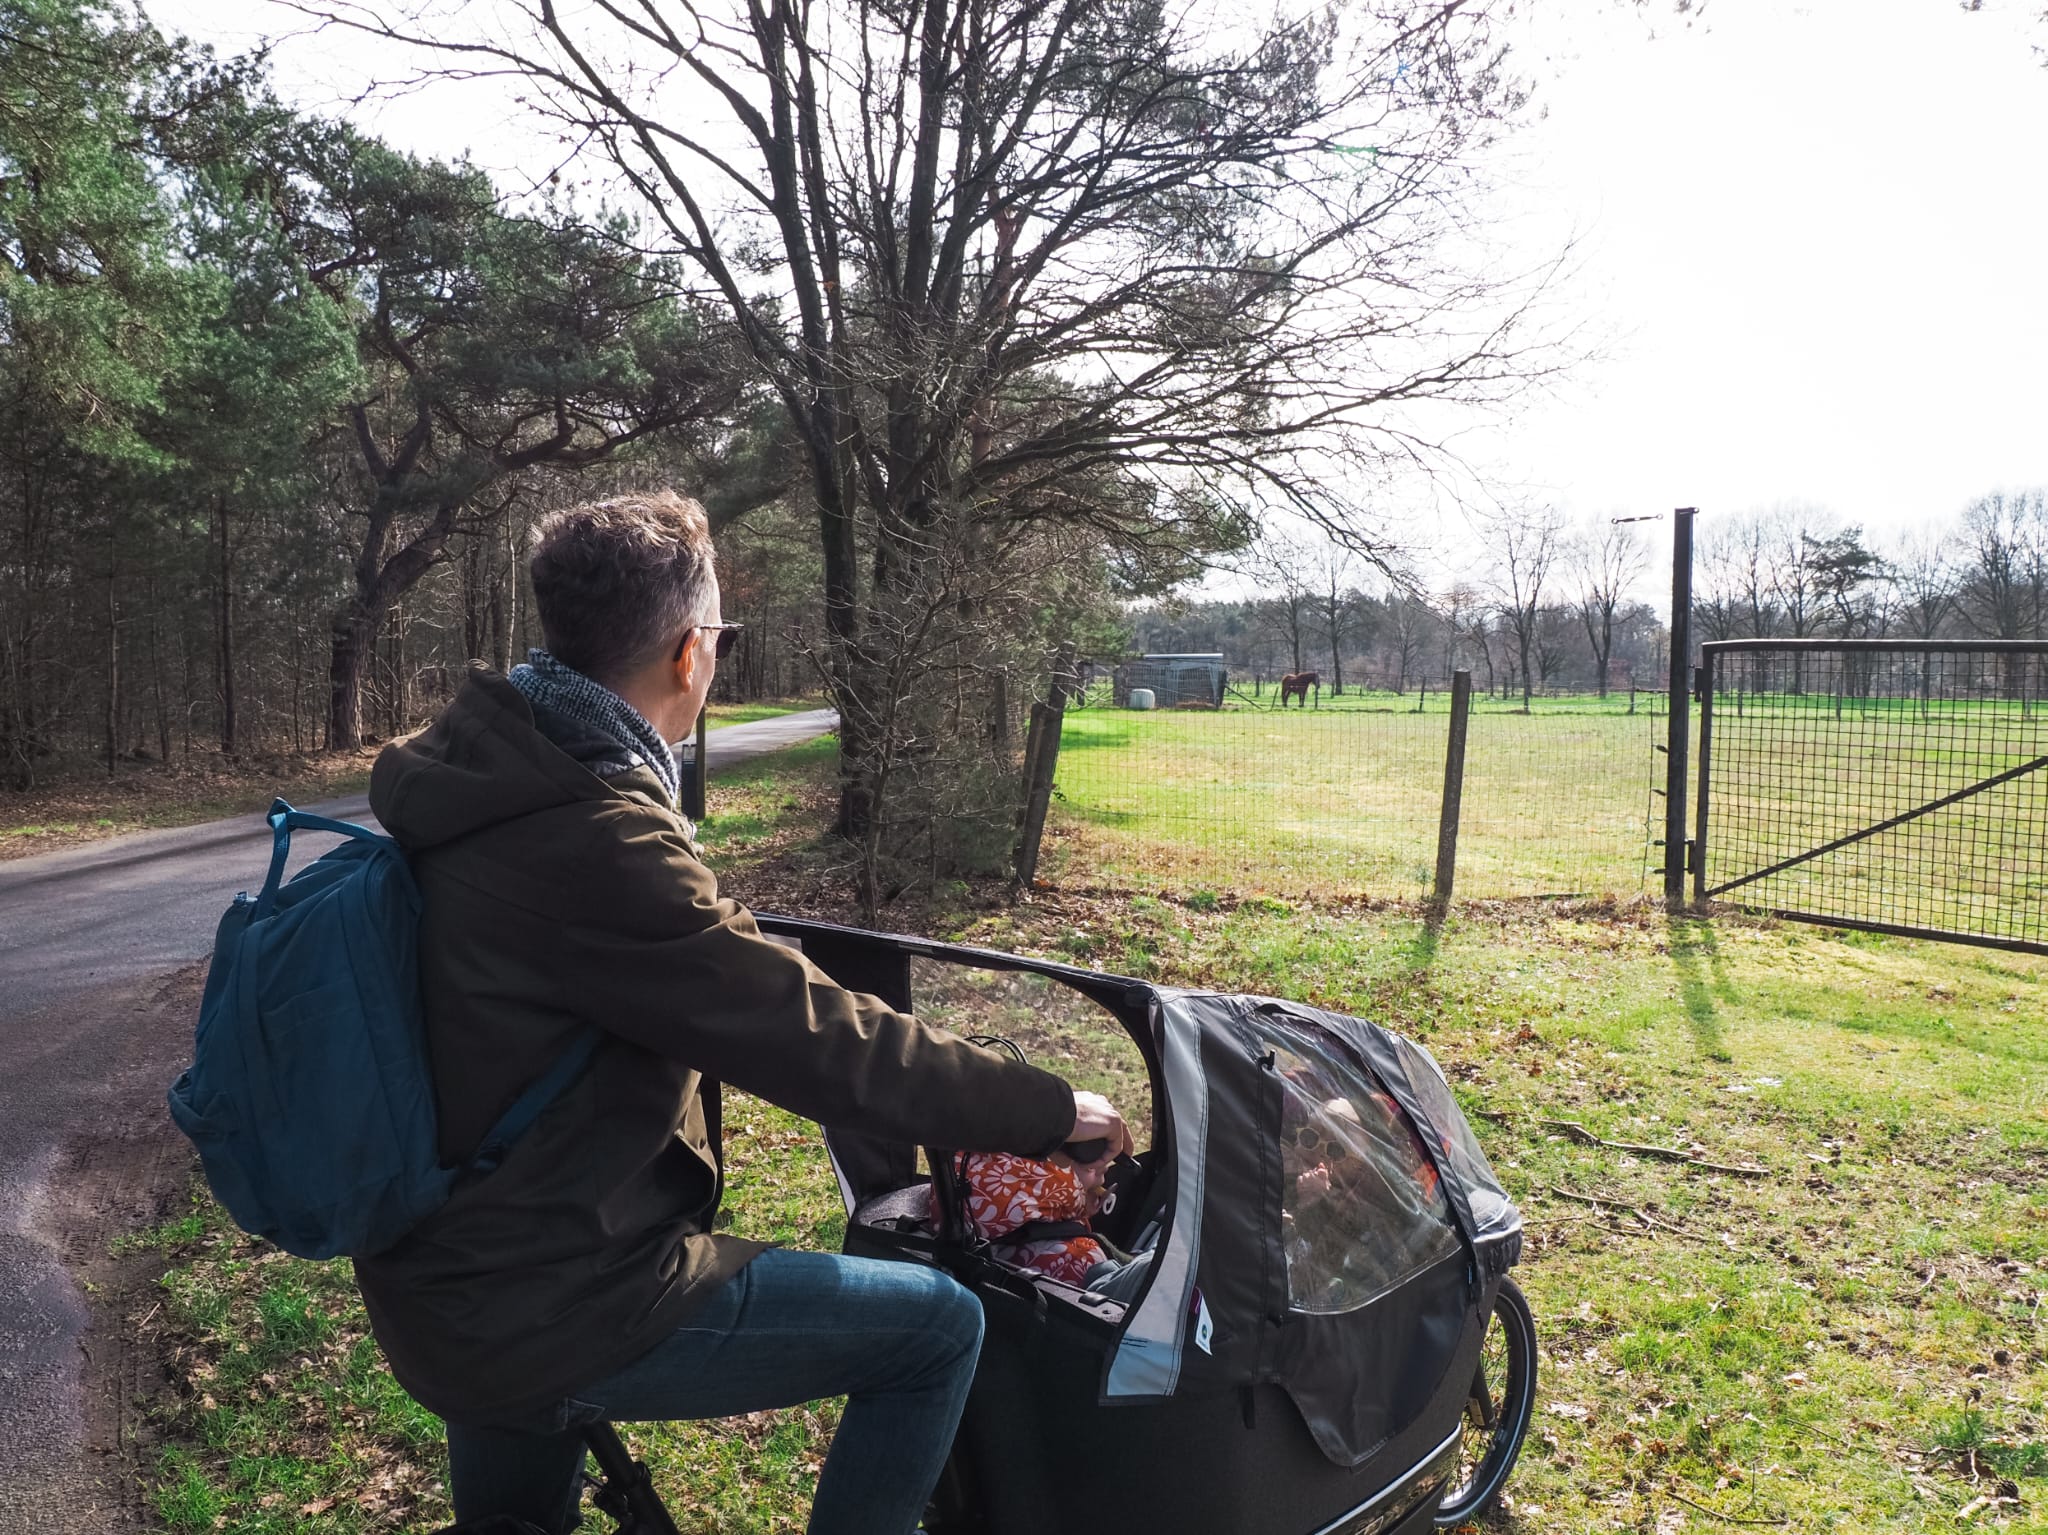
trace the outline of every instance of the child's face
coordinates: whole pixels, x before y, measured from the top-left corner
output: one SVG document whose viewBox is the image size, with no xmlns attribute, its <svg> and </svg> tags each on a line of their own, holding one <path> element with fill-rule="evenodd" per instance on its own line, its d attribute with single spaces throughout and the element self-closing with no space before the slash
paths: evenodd
<svg viewBox="0 0 2048 1535">
<path fill-rule="evenodd" d="M 1110 1165 L 1110 1159 L 1106 1157 L 1096 1162 L 1084 1164 L 1076 1162 L 1062 1152 L 1056 1152 L 1048 1159 L 1051 1164 L 1072 1174 L 1080 1188 L 1084 1217 L 1093 1215 L 1099 1210 L 1104 1194 L 1105 1175 Z"/>
</svg>

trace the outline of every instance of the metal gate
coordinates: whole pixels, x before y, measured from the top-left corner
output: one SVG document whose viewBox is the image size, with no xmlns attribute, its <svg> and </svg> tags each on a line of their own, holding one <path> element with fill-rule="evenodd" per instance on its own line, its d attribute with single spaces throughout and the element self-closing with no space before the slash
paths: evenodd
<svg viewBox="0 0 2048 1535">
<path fill-rule="evenodd" d="M 1759 640 L 1712 641 L 1700 647 L 1698 776 L 1692 870 L 1695 902 L 1718 900 L 1796 920 L 2048 954 L 2048 641 Z"/>
</svg>

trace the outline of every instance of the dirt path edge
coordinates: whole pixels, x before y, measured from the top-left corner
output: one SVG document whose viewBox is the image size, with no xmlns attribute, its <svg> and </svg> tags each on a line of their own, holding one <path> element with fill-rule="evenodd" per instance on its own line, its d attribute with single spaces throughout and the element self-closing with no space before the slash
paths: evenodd
<svg viewBox="0 0 2048 1535">
<path fill-rule="evenodd" d="M 187 1210 L 197 1157 L 169 1119 L 157 1073 L 134 1072 L 108 1100 L 97 1123 L 81 1127 L 62 1144 L 33 1226 L 54 1249 L 84 1297 L 88 1321 L 79 1342 L 78 1401 L 82 1430 L 70 1465 L 54 1468 L 50 1480 L 22 1501 L 41 1505 L 38 1531 L 122 1535 L 154 1528 L 148 1487 L 160 1446 L 150 1410 L 169 1391 L 169 1382 L 143 1332 L 171 1258 L 159 1251 L 121 1245 L 119 1239 L 157 1226 Z M 165 978 L 148 1001 L 147 1032 L 154 1037 L 191 1028 L 205 969 L 202 963 Z"/>
</svg>

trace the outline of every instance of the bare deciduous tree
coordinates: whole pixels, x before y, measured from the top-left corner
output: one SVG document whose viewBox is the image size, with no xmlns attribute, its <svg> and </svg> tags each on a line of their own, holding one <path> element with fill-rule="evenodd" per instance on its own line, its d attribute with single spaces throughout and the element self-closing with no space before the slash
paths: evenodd
<svg viewBox="0 0 2048 1535">
<path fill-rule="evenodd" d="M 1331 692 L 1333 697 L 1342 696 L 1344 686 L 1343 649 L 1351 630 L 1355 614 L 1354 593 L 1346 584 L 1352 561 L 1349 551 L 1331 541 L 1320 550 L 1317 562 L 1319 581 L 1318 599 L 1325 637 L 1329 647 L 1331 670 Z"/>
<path fill-rule="evenodd" d="M 1642 571 L 1646 547 L 1633 526 L 1610 520 L 1591 535 L 1573 542 L 1570 558 L 1579 587 L 1575 606 L 1594 656 L 1599 696 L 1605 698 L 1609 691 L 1616 614 L 1631 584 Z"/>
<path fill-rule="evenodd" d="M 1305 671 L 1305 650 L 1314 616 L 1320 606 L 1322 566 L 1318 550 L 1306 540 L 1279 532 L 1269 532 L 1255 545 L 1241 569 L 1270 594 L 1262 602 L 1258 613 L 1263 624 L 1279 636 L 1289 652 L 1291 673 Z"/>
<path fill-rule="evenodd" d="M 871 812 L 894 661 L 885 648 L 917 630 L 894 611 L 948 529 L 993 546 L 1009 524 L 1066 523 L 1112 544 L 1229 547 L 1256 504 L 1286 504 L 1369 553 L 1383 542 L 1343 493 L 1390 456 L 1427 457 L 1412 411 L 1425 401 L 1499 396 L 1540 366 L 1525 340 L 1528 289 L 1464 271 L 1451 256 L 1477 148 L 1521 103 L 1482 0 L 1375 0 L 1289 19 L 1222 26 L 1204 5 L 1101 6 L 1096 0 L 758 0 L 722 11 L 662 0 L 612 0 L 576 9 L 536 0 L 495 8 L 488 27 L 451 0 L 306 0 L 305 9 L 438 52 L 455 71 L 515 72 L 567 137 L 608 158 L 650 222 L 713 289 L 802 442 L 818 524 L 833 691 L 842 715 L 842 829 L 854 832 Z"/>
<path fill-rule="evenodd" d="M 1417 666 L 1425 654 L 1437 620 L 1428 603 L 1413 591 L 1400 586 L 1390 585 L 1383 600 L 1386 617 L 1382 641 L 1386 655 L 1393 664 L 1395 693 L 1405 694 Z"/>
<path fill-rule="evenodd" d="M 1766 637 L 1775 632 L 1777 613 L 1772 586 L 1771 536 L 1766 521 L 1753 515 L 1708 525 L 1701 540 L 1699 565 L 1701 578 L 1697 587 L 1695 609 L 1704 619 L 1707 638 Z"/>
<path fill-rule="evenodd" d="M 1818 508 L 1788 504 L 1775 507 L 1762 522 L 1772 593 L 1788 634 L 1795 639 L 1816 636 L 1829 617 L 1826 576 L 1819 554 L 1819 540 L 1834 531 L 1833 519 Z"/>
<path fill-rule="evenodd" d="M 1518 659 L 1523 708 L 1530 707 L 1544 589 L 1558 555 L 1562 522 L 1555 508 L 1545 507 L 1510 508 L 1491 520 L 1489 531 L 1496 559 L 1493 585 L 1498 613 L 1510 630 Z"/>
<path fill-rule="evenodd" d="M 2013 492 L 1996 491 L 1976 499 L 1964 513 L 1962 542 L 1967 562 L 1961 599 L 1962 611 L 1978 634 L 2004 640 L 2038 636 L 2048 607 L 2048 491 L 2036 490 Z"/>
<path fill-rule="evenodd" d="M 1958 610 L 1959 574 L 1947 538 L 1935 533 L 1913 532 L 1901 539 L 1890 565 L 1894 599 L 1890 610 L 1894 626 L 1911 638 L 1930 639 L 1940 637 Z"/>
</svg>

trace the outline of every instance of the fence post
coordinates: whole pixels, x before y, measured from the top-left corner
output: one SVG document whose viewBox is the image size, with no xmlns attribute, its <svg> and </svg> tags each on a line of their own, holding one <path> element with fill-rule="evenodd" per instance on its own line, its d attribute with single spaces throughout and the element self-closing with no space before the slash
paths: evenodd
<svg viewBox="0 0 2048 1535">
<path fill-rule="evenodd" d="M 1453 673 L 1445 766 L 1432 905 L 1438 919 L 1447 911 L 1453 893 L 1457 842 L 1460 820 L 1472 677 L 1470 670 L 1460 669 Z"/>
<path fill-rule="evenodd" d="M 1690 610 L 1691 606 L 1693 523 L 1697 508 L 1677 508 L 1673 515 L 1673 575 L 1669 657 L 1669 708 L 1667 746 L 1664 888 L 1666 904 L 1674 910 L 1684 907 L 1687 864 L 1687 801 L 1691 678 Z"/>
<path fill-rule="evenodd" d="M 1013 855 L 1016 883 L 1027 889 L 1035 876 L 1055 773 L 1063 713 L 1045 702 L 1032 702 L 1024 763 L 1025 799 L 1019 841 Z"/>
<path fill-rule="evenodd" d="M 708 765 L 706 760 L 708 708 L 700 710 L 695 729 L 695 762 L 689 790 L 689 803 L 686 813 L 693 822 L 702 822 L 707 817 L 707 785 Z"/>
<path fill-rule="evenodd" d="M 1034 878 L 1055 779 L 1065 707 L 1076 671 L 1072 648 L 1063 646 L 1056 659 L 1046 702 L 1032 702 L 1024 763 L 1025 797 L 1018 844 L 1012 857 L 1018 887 L 1027 889 Z"/>
</svg>

